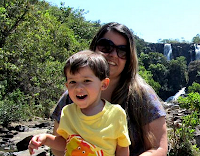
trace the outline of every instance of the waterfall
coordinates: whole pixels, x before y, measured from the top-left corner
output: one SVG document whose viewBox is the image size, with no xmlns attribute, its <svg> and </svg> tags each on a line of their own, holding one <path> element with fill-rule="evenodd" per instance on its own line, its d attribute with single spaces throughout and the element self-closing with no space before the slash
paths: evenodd
<svg viewBox="0 0 200 156">
<path fill-rule="evenodd" d="M 177 101 L 177 100 L 180 96 L 185 94 L 185 88 L 187 87 L 183 87 L 182 89 L 177 92 L 174 96 L 169 97 L 166 101 L 166 102 L 170 102 Z"/>
<path fill-rule="evenodd" d="M 164 57 L 165 55 L 167 59 L 169 62 L 172 58 L 172 49 L 171 44 L 164 44 Z"/>
<path fill-rule="evenodd" d="M 187 87 L 183 87 L 180 91 L 179 89 L 179 93 L 178 91 L 173 97 L 173 101 L 176 101 L 178 98 L 180 96 L 184 94 L 185 94 L 185 88 Z"/>
<path fill-rule="evenodd" d="M 200 60 L 200 45 L 196 44 L 195 45 L 195 60 Z"/>
</svg>

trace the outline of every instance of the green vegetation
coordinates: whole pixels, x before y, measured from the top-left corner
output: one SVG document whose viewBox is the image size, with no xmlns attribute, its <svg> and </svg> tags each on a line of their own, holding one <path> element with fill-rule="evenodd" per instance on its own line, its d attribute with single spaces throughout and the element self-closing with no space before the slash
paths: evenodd
<svg viewBox="0 0 200 156">
<path fill-rule="evenodd" d="M 182 117 L 182 120 L 181 125 L 173 125 L 173 129 L 169 134 L 169 139 L 172 147 L 171 148 L 169 151 L 168 155 L 171 156 L 177 156 L 181 155 L 190 156 L 198 156 L 200 153 L 200 149 L 196 147 L 195 143 L 193 146 L 192 141 L 194 140 L 194 136 L 195 128 L 200 122 L 200 94 L 197 92 L 193 92 L 196 91 L 200 91 L 199 88 L 200 84 L 196 83 L 193 83 L 192 86 L 187 87 L 190 88 L 186 97 L 179 97 L 178 99 L 178 103 L 179 103 L 181 108 L 185 108 L 190 112 L 189 115 L 185 116 Z"/>
<path fill-rule="evenodd" d="M 194 138 L 195 127 L 199 124 L 200 120 L 199 115 L 200 114 L 196 111 L 188 115 L 183 117 L 181 125 L 176 125 L 174 124 L 171 131 L 169 131 L 168 136 L 170 144 L 171 145 L 169 149 L 168 156 L 199 156 L 200 152 L 200 149 L 195 146 L 197 145 L 193 145 L 192 142 Z"/>
<path fill-rule="evenodd" d="M 194 42 L 192 43 L 199 44 L 200 44 L 200 34 L 198 34 L 194 37 L 193 37 L 192 41 Z"/>
<path fill-rule="evenodd" d="M 191 92 L 193 93 L 190 93 L 186 96 L 188 97 L 181 97 L 178 99 L 178 103 L 179 102 L 181 107 L 183 108 L 192 109 L 195 111 L 200 111 L 200 94 L 196 92 Z"/>
<path fill-rule="evenodd" d="M 92 39 L 101 26 L 100 21 L 86 21 L 84 17 L 85 13 L 83 9 L 75 9 L 70 7 L 66 7 L 62 4 L 60 8 L 49 5 L 46 1 L 33 0 L 1 0 L 0 5 L 0 74 L 0 124 L 7 125 L 11 122 L 16 121 L 32 119 L 36 116 L 45 117 L 50 117 L 51 111 L 56 104 L 64 89 L 65 80 L 63 74 L 63 66 L 65 61 L 71 54 L 84 49 L 88 49 L 90 43 Z M 139 74 L 153 87 L 160 97 L 164 100 L 170 96 L 175 94 L 178 90 L 187 84 L 188 77 L 186 61 L 184 57 L 179 57 L 174 60 L 168 61 L 164 55 L 157 52 L 145 53 L 146 46 L 146 42 L 135 35 L 137 49 L 139 60 Z M 186 97 L 182 97 L 178 99 L 181 107 L 189 109 L 192 113 L 183 118 L 183 122 L 181 128 L 174 125 L 173 130 L 169 136 L 173 142 L 169 152 L 170 156 L 185 155 L 181 153 L 186 153 L 193 156 L 195 152 L 198 153 L 198 148 L 191 144 L 193 137 L 195 125 L 199 122 L 200 100 L 200 84 L 194 82 L 188 89 L 188 93 Z M 180 41 L 167 40 L 159 41 L 163 43 L 175 43 Z M 199 34 L 193 38 L 193 42 L 199 44 Z M 186 42 L 183 39 L 181 42 Z"/>
<path fill-rule="evenodd" d="M 200 93 L 200 84 L 195 82 L 193 82 L 191 87 L 190 85 L 188 88 L 188 93 L 196 92 Z"/>
<path fill-rule="evenodd" d="M 163 100 L 167 99 L 169 96 L 170 95 L 174 95 L 180 88 L 184 87 L 187 83 L 188 76 L 187 71 L 187 67 L 185 57 L 181 56 L 182 57 L 177 57 L 176 60 L 167 61 L 166 57 L 162 54 L 157 52 L 151 52 L 147 54 L 143 53 L 141 53 L 139 57 L 140 62 L 140 66 L 144 66 L 146 70 L 150 72 L 152 75 L 153 80 L 157 82 L 160 85 L 159 90 L 155 88 L 152 86 Z"/>
<path fill-rule="evenodd" d="M 189 86 L 188 89 L 188 93 L 186 97 L 180 97 L 178 98 L 178 102 L 180 105 L 180 107 L 192 110 L 193 111 L 195 111 L 200 112 L 200 84 L 199 84 L 195 82 L 191 85 L 193 86 Z"/>
<path fill-rule="evenodd" d="M 169 44 L 178 43 L 190 43 L 187 41 L 182 37 L 181 39 L 160 39 L 159 38 L 158 43 L 171 43 Z M 200 44 L 200 34 L 197 34 L 194 38 L 193 36 L 192 42 L 196 44 Z"/>
<path fill-rule="evenodd" d="M 51 6 L 44 1 L 32 0 L 4 0 L 0 2 L 0 55 L 1 59 L 0 74 L 0 96 L 1 100 L 0 109 L 0 123 L 7 124 L 12 121 L 15 121 L 36 115 L 43 117 L 50 117 L 50 110 L 56 103 L 63 91 L 65 80 L 62 73 L 63 66 L 66 59 L 73 53 L 87 48 L 94 35 L 100 26 L 99 21 L 91 22 L 84 19 L 85 10 L 76 10 L 69 7 L 61 6 L 60 8 Z M 17 110 L 14 108 L 20 108 Z M 14 114 L 12 110 L 15 110 Z"/>
</svg>

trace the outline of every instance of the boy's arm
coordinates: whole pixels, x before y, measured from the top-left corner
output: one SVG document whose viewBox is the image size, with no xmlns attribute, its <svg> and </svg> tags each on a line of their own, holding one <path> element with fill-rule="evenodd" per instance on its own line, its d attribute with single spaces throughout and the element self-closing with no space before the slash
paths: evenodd
<svg viewBox="0 0 200 156">
<path fill-rule="evenodd" d="M 120 147 L 122 146 L 117 145 L 116 152 L 116 156 L 129 156 L 129 146 L 125 147 Z"/>
<path fill-rule="evenodd" d="M 47 135 L 47 139 L 46 140 L 45 145 L 49 146 L 51 148 L 55 149 L 59 151 L 64 151 L 65 149 L 66 144 L 66 140 L 61 136 L 55 136 L 51 134 L 45 134 Z"/>
<path fill-rule="evenodd" d="M 43 145 L 46 145 L 50 147 L 60 151 L 64 151 L 66 144 L 66 140 L 61 136 L 55 136 L 51 134 L 41 134 L 34 136 L 31 140 L 28 147 L 29 149 L 30 154 L 32 155 L 34 153 L 34 149 L 39 149 L 37 148 Z"/>
<path fill-rule="evenodd" d="M 63 151 L 59 151 L 55 149 L 51 148 L 51 150 L 53 154 L 53 155 L 58 156 L 63 156 L 64 154 L 64 149 Z M 59 123 L 55 120 L 54 122 L 53 135 L 58 136 L 60 135 L 57 133 L 58 126 L 59 128 Z"/>
</svg>

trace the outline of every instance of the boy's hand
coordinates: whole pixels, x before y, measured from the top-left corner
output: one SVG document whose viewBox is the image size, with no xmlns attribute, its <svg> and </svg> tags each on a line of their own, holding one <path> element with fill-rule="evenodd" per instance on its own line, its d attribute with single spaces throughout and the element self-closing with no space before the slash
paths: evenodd
<svg viewBox="0 0 200 156">
<path fill-rule="evenodd" d="M 30 140 L 28 148 L 29 150 L 30 155 L 34 154 L 34 149 L 38 149 L 41 145 L 43 145 L 46 140 L 46 134 L 40 134 L 35 136 Z"/>
</svg>

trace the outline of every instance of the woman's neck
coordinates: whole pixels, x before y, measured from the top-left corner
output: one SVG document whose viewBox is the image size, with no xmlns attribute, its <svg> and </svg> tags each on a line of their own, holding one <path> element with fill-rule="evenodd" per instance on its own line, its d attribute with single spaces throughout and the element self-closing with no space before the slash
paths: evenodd
<svg viewBox="0 0 200 156">
<path fill-rule="evenodd" d="M 111 102 L 111 97 L 113 92 L 117 85 L 119 81 L 119 78 L 113 78 L 115 79 L 111 78 L 110 77 L 110 82 L 108 88 L 106 90 L 102 91 L 101 97 L 106 100 L 110 102 Z"/>
</svg>

